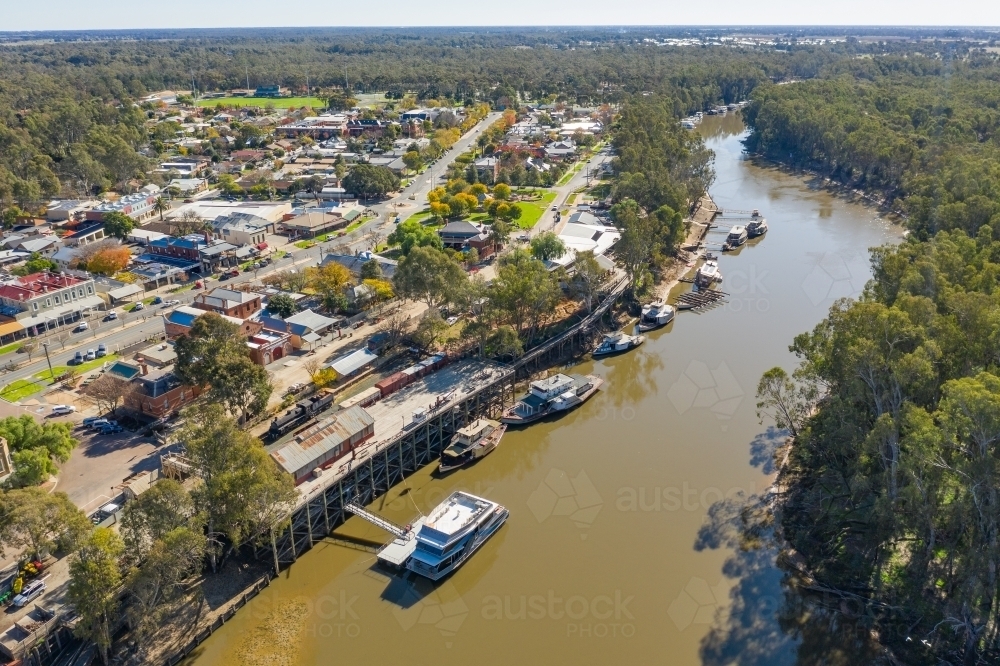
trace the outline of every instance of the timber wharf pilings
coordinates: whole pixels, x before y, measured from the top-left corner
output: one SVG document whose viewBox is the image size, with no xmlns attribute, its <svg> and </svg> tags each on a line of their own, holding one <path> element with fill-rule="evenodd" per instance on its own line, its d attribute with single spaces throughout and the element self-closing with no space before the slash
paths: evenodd
<svg viewBox="0 0 1000 666">
<path fill-rule="evenodd" d="M 569 329 L 526 353 L 512 365 L 502 366 L 489 383 L 468 394 L 433 409 L 419 426 L 399 433 L 362 459 L 353 462 L 344 474 L 333 475 L 319 486 L 276 527 L 270 531 L 270 542 L 257 550 L 257 558 L 266 556 L 268 549 L 276 571 L 292 563 L 317 541 L 324 539 L 352 515 L 344 507 L 351 503 L 366 505 L 424 466 L 438 460 L 442 451 L 456 431 L 480 417 L 497 418 L 514 400 L 515 383 L 519 375 L 525 376 L 551 356 L 561 357 L 565 349 L 582 343 L 610 308 L 624 293 L 628 285 L 627 277 L 618 275 L 599 304 L 585 317 Z"/>
</svg>

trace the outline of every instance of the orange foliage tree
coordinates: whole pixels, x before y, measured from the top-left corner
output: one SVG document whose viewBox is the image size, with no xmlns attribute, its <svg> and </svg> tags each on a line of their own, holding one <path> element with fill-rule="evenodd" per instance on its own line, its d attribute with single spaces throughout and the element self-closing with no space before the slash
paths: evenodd
<svg viewBox="0 0 1000 666">
<path fill-rule="evenodd" d="M 126 268 L 129 262 L 131 254 L 128 247 L 118 247 L 103 249 L 92 256 L 88 262 L 86 267 L 88 271 L 96 274 L 107 275 L 112 275 Z"/>
</svg>

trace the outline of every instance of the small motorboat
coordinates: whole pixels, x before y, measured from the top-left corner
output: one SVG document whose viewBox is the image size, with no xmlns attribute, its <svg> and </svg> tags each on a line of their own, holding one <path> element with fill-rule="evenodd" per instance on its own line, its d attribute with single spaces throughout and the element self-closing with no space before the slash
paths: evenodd
<svg viewBox="0 0 1000 666">
<path fill-rule="evenodd" d="M 695 284 L 700 288 L 707 288 L 716 283 L 721 282 L 723 278 L 716 261 L 712 260 L 708 260 L 698 268 L 695 277 Z"/>
<path fill-rule="evenodd" d="M 643 307 L 638 326 L 640 331 L 649 331 L 664 326 L 674 319 L 676 312 L 676 308 L 662 301 L 656 301 Z"/>
<path fill-rule="evenodd" d="M 644 342 L 645 337 L 628 335 L 621 331 L 606 334 L 600 345 L 591 353 L 595 357 L 606 356 L 625 352 L 638 346 Z"/>
</svg>

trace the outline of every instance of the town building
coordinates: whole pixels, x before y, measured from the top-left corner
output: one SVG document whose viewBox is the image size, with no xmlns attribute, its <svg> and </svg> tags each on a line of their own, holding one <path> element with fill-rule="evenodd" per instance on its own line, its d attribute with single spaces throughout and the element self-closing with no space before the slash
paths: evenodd
<svg viewBox="0 0 1000 666">
<path fill-rule="evenodd" d="M 333 262 L 335 262 L 345 267 L 355 276 L 359 276 L 362 268 L 366 262 L 373 260 L 378 262 L 381 268 L 384 279 L 391 280 L 394 275 L 398 265 L 398 261 L 367 251 L 356 254 L 338 254 L 330 253 L 325 255 L 321 263 L 321 267 Z"/>
<path fill-rule="evenodd" d="M 177 413 L 184 407 L 192 402 L 201 393 L 201 387 L 184 384 L 174 373 L 172 367 L 150 370 L 144 359 L 137 359 L 139 374 L 131 380 L 136 389 L 127 393 L 124 401 L 127 408 L 150 418 L 160 419 Z"/>
<path fill-rule="evenodd" d="M 138 222 L 148 219 L 156 214 L 154 205 L 159 195 L 159 187 L 153 191 L 147 191 L 126 195 L 115 201 L 103 202 L 86 211 L 84 215 L 86 220 L 103 221 L 106 214 L 113 212 L 123 213 Z"/>
<path fill-rule="evenodd" d="M 231 214 L 215 218 L 211 223 L 216 237 L 234 245 L 250 245 L 262 250 L 267 248 L 266 235 L 274 233 L 274 223 L 258 216 L 246 213 L 231 213 Z"/>
<path fill-rule="evenodd" d="M 217 287 L 210 292 L 198 294 L 192 304 L 195 308 L 243 320 L 249 318 L 261 309 L 262 298 L 260 294 L 250 292 L 238 291 Z"/>
<path fill-rule="evenodd" d="M 77 219 L 82 219 L 87 211 L 99 203 L 95 200 L 53 200 L 48 205 L 46 209 L 46 219 L 55 222 Z"/>
<path fill-rule="evenodd" d="M 485 258 L 495 253 L 495 247 L 484 226 L 467 221 L 452 221 L 437 231 L 445 248 L 449 248 L 461 251 L 465 251 L 471 248 L 475 248 L 479 254 L 480 258 Z"/>
<path fill-rule="evenodd" d="M 77 323 L 86 311 L 103 306 L 104 300 L 97 295 L 94 280 L 50 272 L 41 272 L 10 280 L 0 285 L 0 321 L 15 322 L 22 327 L 27 334 L 33 336 L 58 327 Z"/>
<path fill-rule="evenodd" d="M 327 208 L 313 208 L 303 210 L 301 214 L 283 222 L 280 226 L 288 235 L 290 240 L 300 238 L 311 238 L 332 231 L 343 228 L 360 218 L 363 213 L 363 208 L 355 204 L 344 202 L 340 206 Z"/>
<path fill-rule="evenodd" d="M 374 419 L 363 407 L 355 406 L 342 410 L 299 433 L 296 437 L 270 454 L 280 468 L 292 476 L 296 484 L 306 481 L 316 470 L 330 467 L 339 460 L 353 453 L 356 448 L 374 436 Z"/>
</svg>

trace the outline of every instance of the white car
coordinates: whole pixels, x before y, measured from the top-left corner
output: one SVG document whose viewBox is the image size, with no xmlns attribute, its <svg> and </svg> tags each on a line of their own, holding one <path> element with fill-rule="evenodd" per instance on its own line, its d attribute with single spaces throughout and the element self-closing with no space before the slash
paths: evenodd
<svg viewBox="0 0 1000 666">
<path fill-rule="evenodd" d="M 46 587 L 45 583 L 40 580 L 35 580 L 25 585 L 20 594 L 15 596 L 12 603 L 16 607 L 22 607 L 38 597 L 45 591 Z"/>
<path fill-rule="evenodd" d="M 56 415 L 66 415 L 72 413 L 76 411 L 76 407 L 72 405 L 58 404 L 52 407 L 51 414 L 55 416 Z"/>
</svg>

